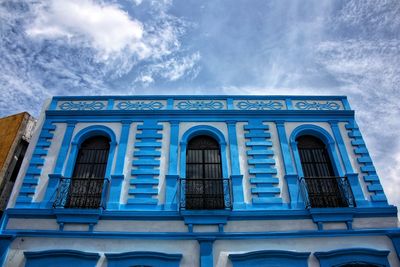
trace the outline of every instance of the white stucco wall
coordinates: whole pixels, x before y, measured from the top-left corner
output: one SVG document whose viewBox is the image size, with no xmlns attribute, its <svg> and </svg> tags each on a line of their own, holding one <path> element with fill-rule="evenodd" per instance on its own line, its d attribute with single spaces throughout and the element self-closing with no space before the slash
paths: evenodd
<svg viewBox="0 0 400 267">
<path fill-rule="evenodd" d="M 137 233 L 150 232 L 154 233 L 171 232 L 188 232 L 188 228 L 185 224 L 183 220 L 173 221 L 169 220 L 159 221 L 151 220 L 153 221 L 137 220 L 99 220 L 99 222 L 94 225 L 94 231 L 99 232 L 126 232 Z M 42 219 L 10 218 L 6 226 L 6 230 L 59 230 L 59 225 L 55 219 Z M 89 224 L 64 223 L 64 231 L 89 231 Z"/>
<path fill-rule="evenodd" d="M 159 123 L 163 125 L 163 130 L 158 132 L 162 134 L 162 141 L 161 139 L 162 145 L 161 149 L 160 166 L 160 174 L 158 178 L 159 180 L 158 190 L 158 194 L 159 204 L 162 204 L 161 205 L 165 203 L 165 185 L 166 187 L 165 180 L 166 182 L 165 177 L 168 172 L 169 157 L 170 149 L 170 124 L 166 122 L 163 123 Z"/>
<path fill-rule="evenodd" d="M 39 251 L 57 249 L 69 249 L 88 252 L 95 252 L 101 254 L 101 259 L 96 266 L 103 267 L 108 266 L 103 253 L 120 253 L 132 251 L 149 251 L 167 253 L 179 253 L 183 255 L 180 267 L 189 267 L 199 266 L 199 243 L 195 240 L 164 240 L 110 239 L 68 238 L 64 238 L 61 243 L 59 238 L 46 238 L 24 237 L 22 238 L 16 238 L 11 245 L 5 262 L 5 266 L 24 266 L 25 262 L 23 251 Z M 253 251 L 268 250 L 281 250 L 299 252 L 306 252 L 329 251 L 337 249 L 354 248 L 368 248 L 378 250 L 387 250 L 391 251 L 388 258 L 391 267 L 398 267 L 400 264 L 391 241 L 387 236 L 355 236 L 351 237 L 330 237 L 308 238 L 281 238 L 259 239 L 235 240 L 216 240 L 213 245 L 214 266 L 220 267 L 233 266 L 228 258 L 228 254 L 239 254 Z M 319 263 L 315 256 L 311 253 L 308 263 L 310 267 L 318 267 Z"/>
<path fill-rule="evenodd" d="M 120 204 L 126 204 L 127 202 L 128 197 L 128 193 L 130 186 L 129 182 L 132 177 L 131 173 L 132 167 L 132 161 L 137 158 L 133 156 L 134 152 L 134 143 L 136 142 L 137 126 L 140 123 L 134 122 L 133 122 L 130 127 L 125 157 L 124 168 L 123 172 L 124 174 L 124 180 L 122 184 L 120 199 Z"/>
<path fill-rule="evenodd" d="M 193 228 L 193 232 L 198 233 L 217 233 L 218 231 L 218 225 L 194 225 Z"/>
<path fill-rule="evenodd" d="M 298 252 L 307 252 L 328 251 L 337 249 L 352 248 L 369 248 L 379 250 L 389 250 L 391 251 L 388 257 L 391 267 L 396 267 L 400 266 L 398 259 L 391 241 L 387 236 L 361 236 L 359 237 L 338 237 L 316 238 L 298 238 L 262 239 L 240 240 L 218 240 L 214 242 L 214 266 L 218 267 L 233 266 L 228 258 L 228 254 L 239 254 L 253 251 L 268 250 L 284 250 Z M 315 256 L 311 253 L 308 263 L 310 267 L 318 267 L 319 263 Z"/>
<path fill-rule="evenodd" d="M 240 171 L 243 176 L 243 182 L 242 180 L 244 195 L 244 202 L 248 204 L 251 203 L 252 196 L 251 195 L 251 187 L 249 174 L 247 160 L 247 156 L 246 152 L 247 150 L 245 144 L 246 141 L 249 141 L 249 139 L 245 139 L 244 133 L 245 133 L 244 129 L 244 125 L 247 125 L 247 122 L 237 122 L 236 126 L 237 140 L 239 159 L 240 167 Z"/>
<path fill-rule="evenodd" d="M 369 229 L 388 228 L 395 228 L 399 227 L 399 222 L 397 217 L 377 217 L 375 218 L 354 218 L 353 221 L 352 225 L 353 229 Z"/>
<path fill-rule="evenodd" d="M 119 232 L 188 232 L 188 228 L 183 221 L 167 221 L 169 220 L 161 221 L 146 221 L 140 220 L 142 221 L 130 220 L 102 220 L 94 227 L 94 231 L 98 231 L 100 232 L 104 231 Z"/>
<path fill-rule="evenodd" d="M 303 219 L 301 220 L 255 220 L 251 221 L 247 220 L 239 221 L 229 221 L 224 227 L 224 232 L 276 232 L 308 230 L 317 230 L 317 227 L 315 223 L 313 223 L 311 219 Z"/>
<path fill-rule="evenodd" d="M 54 219 L 42 219 L 14 218 L 10 218 L 7 223 L 6 228 L 8 230 L 57 230 L 59 229 L 59 225 L 58 225 L 56 220 Z"/>
<path fill-rule="evenodd" d="M 289 203 L 290 201 L 287 184 L 284 178 L 285 174 L 284 164 L 283 161 L 279 138 L 276 126 L 277 125 L 273 122 L 266 122 L 268 123 L 263 123 L 268 125 L 270 130 L 269 131 L 271 135 L 270 141 L 271 140 L 273 144 L 272 148 L 274 152 L 275 166 L 277 173 L 276 177 L 279 178 L 280 197 L 282 198 L 283 203 Z"/>
<path fill-rule="evenodd" d="M 230 220 L 224 227 L 224 232 L 281 232 L 290 231 L 317 230 L 316 224 L 310 219 L 300 219 L 298 220 Z M 173 221 L 155 221 L 133 220 L 100 220 L 94 227 L 95 231 L 135 232 L 188 232 L 188 227 L 185 225 L 183 220 Z M 24 230 L 58 230 L 59 226 L 55 219 L 42 219 L 10 218 L 5 229 Z M 353 229 L 387 229 L 398 228 L 398 217 L 377 217 L 375 218 L 354 218 L 352 225 Z M 324 230 L 341 229 L 347 229 L 345 223 L 323 223 Z M 193 231 L 212 232 L 218 232 L 218 227 L 214 225 L 206 226 L 197 225 Z M 83 231 L 88 231 L 88 225 L 85 225 Z"/>
<path fill-rule="evenodd" d="M 5 262 L 5 266 L 12 267 L 23 267 L 25 263 L 23 252 L 26 251 L 39 251 L 57 249 L 69 249 L 90 252 L 96 252 L 100 254 L 102 258 L 98 262 L 97 267 L 107 266 L 106 263 L 104 253 L 120 253 L 132 251 L 149 251 L 167 253 L 179 253 L 183 255 L 180 267 L 188 267 L 199 266 L 199 246 L 197 241 L 193 240 L 145 240 L 123 239 L 90 239 L 68 238 L 63 239 L 61 243 L 59 238 L 35 238 L 25 237 L 15 239 L 11 245 Z"/>
</svg>

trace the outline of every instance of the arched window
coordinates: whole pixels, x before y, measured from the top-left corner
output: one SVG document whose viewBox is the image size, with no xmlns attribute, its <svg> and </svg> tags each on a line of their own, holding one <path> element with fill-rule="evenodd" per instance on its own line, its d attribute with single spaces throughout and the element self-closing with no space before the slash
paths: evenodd
<svg viewBox="0 0 400 267">
<path fill-rule="evenodd" d="M 296 139 L 298 145 L 298 149 L 300 156 L 304 177 L 335 177 L 329 155 L 325 145 L 321 140 L 313 136 L 309 135 L 303 135 Z"/>
<path fill-rule="evenodd" d="M 307 191 L 310 207 L 347 207 L 348 203 L 344 197 L 341 189 L 339 185 L 341 184 L 343 178 L 337 177 L 336 178 L 326 145 L 318 138 L 311 135 L 301 135 L 296 140 L 305 182 L 307 187 Z"/>
<path fill-rule="evenodd" d="M 104 136 L 95 136 L 85 140 L 80 146 L 76 160 L 66 203 L 65 207 L 70 208 L 99 208 L 101 204 L 105 174 L 106 172 L 108 158 L 110 147 L 110 139 Z"/>
<path fill-rule="evenodd" d="M 212 137 L 204 135 L 194 137 L 190 140 L 187 146 L 186 157 L 186 186 L 185 190 L 186 196 L 186 209 L 224 209 L 224 191 L 222 175 L 221 154 L 219 143 Z"/>
</svg>

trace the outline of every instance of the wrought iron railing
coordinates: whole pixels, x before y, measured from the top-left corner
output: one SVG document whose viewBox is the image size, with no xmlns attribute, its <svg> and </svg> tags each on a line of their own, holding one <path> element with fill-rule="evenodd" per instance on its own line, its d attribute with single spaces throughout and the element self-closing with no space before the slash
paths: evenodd
<svg viewBox="0 0 400 267">
<path fill-rule="evenodd" d="M 182 210 L 209 210 L 232 209 L 232 203 L 231 186 L 230 179 L 216 178 L 200 178 L 196 179 L 190 178 L 182 178 L 179 180 L 180 208 Z"/>
<path fill-rule="evenodd" d="M 347 177 L 304 177 L 300 179 L 300 189 L 305 202 L 306 208 L 314 208 L 337 207 L 355 207 L 355 202 L 352 190 Z"/>
<path fill-rule="evenodd" d="M 109 180 L 104 178 L 77 178 L 61 178 L 59 185 L 57 189 L 55 200 L 53 204 L 53 208 L 75 208 L 94 209 L 101 208 L 105 209 L 105 200 L 108 193 L 109 184 Z"/>
</svg>

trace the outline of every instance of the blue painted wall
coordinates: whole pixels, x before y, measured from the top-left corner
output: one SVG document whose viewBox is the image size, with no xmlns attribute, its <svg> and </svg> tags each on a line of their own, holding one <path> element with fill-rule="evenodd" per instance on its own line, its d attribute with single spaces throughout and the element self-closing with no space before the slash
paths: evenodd
<svg viewBox="0 0 400 267">
<path fill-rule="evenodd" d="M 106 177 L 110 180 L 110 185 L 105 194 L 108 210 L 170 210 L 174 211 L 178 210 L 179 178 L 185 177 L 185 144 L 194 136 L 201 134 L 211 135 L 219 141 L 221 150 L 223 178 L 230 178 L 232 186 L 230 194 L 234 210 L 271 209 L 304 209 L 304 201 L 301 196 L 299 182 L 302 172 L 295 139 L 300 134 L 314 134 L 326 143 L 337 176 L 348 176 L 357 206 L 388 206 L 384 193 L 362 137 L 354 119 L 354 113 L 343 96 L 320 97 L 312 96 L 195 96 L 85 97 L 54 97 L 49 108 L 28 168 L 16 202 L 16 207 L 50 207 L 60 178 L 71 176 L 79 145 L 85 137 L 101 133 L 110 136 L 112 143 Z M 50 171 L 49 180 L 42 203 L 34 202 L 35 190 L 40 181 L 41 169 L 46 160 L 46 156 L 52 140 L 52 134 L 55 129 L 54 123 L 66 123 L 66 128 L 54 169 Z M 360 165 L 360 170 L 352 168 L 344 138 L 350 138 L 355 154 L 360 156 L 357 160 Z M 244 147 L 238 147 L 236 122 L 244 123 Z M 358 178 L 359 172 L 363 174 L 363 182 L 368 183 L 368 190 L 372 194 L 370 202 L 364 195 Z M 190 128 L 179 140 L 180 126 L 184 122 L 195 122 L 199 125 Z M 117 140 L 113 129 L 101 125 L 107 121 L 120 124 L 120 135 Z M 239 160 L 239 151 L 246 151 L 247 170 L 241 170 Z M 216 128 L 206 124 L 213 122 L 225 123 L 227 132 L 223 134 Z M 288 136 L 287 125 L 292 122 L 303 123 Z M 160 161 L 163 156 L 166 161 L 165 177 L 160 177 Z M 279 178 L 276 166 L 279 159 L 277 153 L 281 154 L 283 171 Z M 337 123 L 345 123 L 349 135 L 343 137 Z M 168 135 L 169 153 L 161 151 L 162 142 Z M 125 158 L 131 158 L 131 172 L 124 173 Z M 134 138 L 132 155 L 127 155 L 128 138 Z M 78 133 L 74 130 L 79 123 L 93 124 Z M 327 130 L 315 125 L 322 122 L 329 123 L 331 135 Z M 283 201 L 281 188 L 287 188 L 289 202 Z M 137 127 L 135 137 L 131 136 L 130 128 L 133 121 Z M 247 193 L 251 195 L 251 203 L 245 203 L 244 197 Z M 276 127 L 277 136 L 273 136 L 270 127 Z M 111 163 L 115 160 L 115 171 L 111 173 Z M 164 131 L 163 123 L 169 124 L 168 132 Z M 245 191 L 244 183 L 250 184 L 249 192 Z M 273 146 L 273 140 L 279 140 L 279 147 Z M 160 197 L 160 188 L 165 199 L 161 204 Z M 119 199 L 127 199 L 127 203 L 121 203 Z"/>
</svg>

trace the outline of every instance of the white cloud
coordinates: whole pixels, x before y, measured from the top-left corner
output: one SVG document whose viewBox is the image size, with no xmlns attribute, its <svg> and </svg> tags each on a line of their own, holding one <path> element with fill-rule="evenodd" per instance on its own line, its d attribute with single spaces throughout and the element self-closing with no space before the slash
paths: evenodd
<svg viewBox="0 0 400 267">
<path fill-rule="evenodd" d="M 154 82 L 154 76 L 172 81 L 176 80 L 190 72 L 189 68 L 193 68 L 200 56 L 196 53 L 192 56 L 180 56 L 175 53 L 179 51 L 181 45 L 179 39 L 184 33 L 187 26 L 184 21 L 166 13 L 171 3 L 167 1 L 156 1 L 150 2 L 150 9 L 153 14 L 142 21 L 133 18 L 118 5 L 116 1 L 106 3 L 94 0 L 50 0 L 52 1 L 30 6 L 34 10 L 32 23 L 26 25 L 26 33 L 33 41 L 50 40 L 71 47 L 76 47 L 81 50 L 88 49 L 94 52 L 93 62 L 101 64 L 101 71 L 108 79 L 116 79 L 130 72 L 134 66 L 145 65 L 134 81 L 146 85 Z M 141 4 L 141 0 L 132 0 L 136 6 Z"/>
<path fill-rule="evenodd" d="M 393 156 L 388 158 L 392 159 L 391 164 L 387 164 L 387 161 L 386 163 L 383 167 L 383 172 L 385 176 L 382 177 L 382 182 L 385 192 L 390 198 L 390 203 L 393 204 L 399 205 L 400 201 L 400 198 L 398 182 L 398 176 L 400 172 L 400 152 L 397 151 Z"/>
<path fill-rule="evenodd" d="M 147 74 L 143 74 L 139 76 L 135 79 L 135 82 L 137 82 L 141 83 L 145 85 L 148 85 L 154 82 L 154 80 L 152 76 Z"/>
<path fill-rule="evenodd" d="M 400 26 L 400 7 L 397 0 L 388 0 L 384 1 L 380 0 L 361 1 L 353 0 L 351 1 L 346 1 L 339 15 L 333 23 L 334 27 L 339 24 L 342 27 L 353 28 L 357 30 L 357 34 L 361 34 L 369 37 L 374 36 L 384 36 L 390 33 L 397 33 Z"/>
<path fill-rule="evenodd" d="M 136 5 L 140 5 L 142 2 L 142 0 L 132 0 L 132 2 Z"/>
<path fill-rule="evenodd" d="M 362 39 L 352 39 L 321 42 L 316 49 L 317 60 L 322 67 L 345 85 L 338 88 L 340 94 L 345 94 L 349 96 L 350 103 L 356 112 L 357 120 L 377 169 L 390 203 L 399 204 L 400 200 L 396 189 L 400 188 L 400 183 L 396 177 L 400 169 L 400 142 L 398 135 L 400 128 L 398 117 L 400 112 L 398 86 L 400 82 L 400 71 L 398 63 L 400 59 L 400 39 L 364 38 Z M 352 18 L 346 16 L 346 21 Z"/>
<path fill-rule="evenodd" d="M 199 52 L 186 56 L 178 58 L 173 57 L 160 63 L 150 64 L 146 71 L 142 72 L 140 76 L 134 81 L 144 83 L 144 85 L 148 85 L 154 82 L 156 77 L 160 77 L 165 79 L 169 81 L 175 81 L 185 76 L 196 77 L 199 71 L 199 69 L 195 67 L 197 62 L 201 59 Z"/>
<path fill-rule="evenodd" d="M 200 54 L 198 53 L 193 53 L 195 54 L 189 56 L 178 59 L 174 59 L 164 62 L 161 67 L 165 70 L 162 73 L 162 77 L 166 78 L 171 81 L 173 81 L 177 80 L 183 76 L 189 71 L 191 71 L 194 67 L 197 62 L 200 58 Z"/>
<path fill-rule="evenodd" d="M 66 38 L 69 42 L 93 48 L 98 52 L 102 59 L 107 59 L 114 54 L 118 54 L 127 49 L 134 53 L 141 59 L 149 56 L 150 50 L 143 42 L 143 26 L 140 21 L 130 18 L 128 14 L 115 5 L 104 4 L 90 0 L 71 0 L 67 1 L 54 0 L 40 5 L 36 9 L 36 17 L 32 25 L 29 25 L 26 31 L 29 36 L 34 37 L 40 37 L 50 39 Z"/>
</svg>

